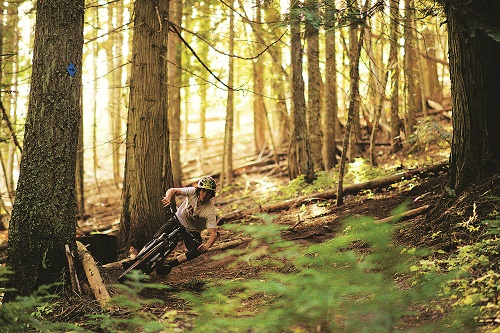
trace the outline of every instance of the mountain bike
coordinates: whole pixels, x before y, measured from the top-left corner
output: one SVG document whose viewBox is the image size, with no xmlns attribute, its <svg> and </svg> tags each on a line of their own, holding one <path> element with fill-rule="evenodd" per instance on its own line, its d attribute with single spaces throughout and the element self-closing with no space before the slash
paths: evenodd
<svg viewBox="0 0 500 333">
<path fill-rule="evenodd" d="M 136 257 L 128 263 L 129 267 L 125 269 L 123 273 L 118 278 L 118 282 L 123 283 L 128 278 L 125 276 L 133 270 L 141 270 L 143 273 L 148 274 L 152 273 L 159 265 L 161 265 L 168 256 L 176 247 L 181 238 L 181 234 L 187 235 L 191 235 L 180 223 L 177 216 L 170 205 L 167 209 L 174 219 L 176 219 L 178 225 L 168 234 L 164 231 L 165 227 L 160 228 L 151 241 L 150 241 L 141 249 Z"/>
</svg>

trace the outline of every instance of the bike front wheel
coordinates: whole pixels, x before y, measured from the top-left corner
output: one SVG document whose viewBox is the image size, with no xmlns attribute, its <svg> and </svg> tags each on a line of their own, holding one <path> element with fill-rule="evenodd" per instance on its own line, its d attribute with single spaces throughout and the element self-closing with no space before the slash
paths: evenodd
<svg viewBox="0 0 500 333">
<path fill-rule="evenodd" d="M 118 277 L 118 282 L 123 283 L 126 279 L 126 275 L 133 270 L 141 270 L 147 274 L 151 273 L 156 265 L 156 261 L 149 265 L 148 265 L 151 260 L 156 256 L 164 251 L 166 243 L 165 241 L 162 241 L 146 252 L 142 257 L 137 260 L 129 267 Z"/>
</svg>

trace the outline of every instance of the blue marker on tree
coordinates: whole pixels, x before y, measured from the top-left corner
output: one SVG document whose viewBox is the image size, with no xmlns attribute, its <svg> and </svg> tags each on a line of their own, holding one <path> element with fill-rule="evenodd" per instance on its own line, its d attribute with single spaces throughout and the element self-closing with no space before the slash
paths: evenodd
<svg viewBox="0 0 500 333">
<path fill-rule="evenodd" d="M 67 70 L 70 76 L 73 77 L 75 74 L 77 70 L 76 69 L 75 65 L 72 63 L 71 62 L 67 68 Z"/>
</svg>

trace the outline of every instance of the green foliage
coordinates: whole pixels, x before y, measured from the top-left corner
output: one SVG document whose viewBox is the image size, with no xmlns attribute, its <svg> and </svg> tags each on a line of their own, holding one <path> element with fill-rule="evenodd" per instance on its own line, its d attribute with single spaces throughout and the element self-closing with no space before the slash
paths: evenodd
<svg viewBox="0 0 500 333">
<path fill-rule="evenodd" d="M 387 173 L 381 169 L 376 167 L 372 166 L 369 160 L 364 158 L 356 158 L 353 162 L 348 164 L 348 171 L 346 174 L 345 179 L 355 184 L 361 183 L 378 178 L 386 175 Z"/>
<path fill-rule="evenodd" d="M 107 305 L 106 312 L 88 316 L 84 326 L 96 328 L 104 332 L 171 332 L 178 331 L 175 321 L 178 314 L 174 311 L 168 311 L 159 318 L 153 313 L 146 310 L 150 305 L 162 302 L 154 299 L 144 299 L 139 296 L 140 292 L 147 288 L 162 290 L 169 288 L 164 285 L 144 283 L 142 274 L 134 271 L 130 274 L 131 278 L 127 285 L 119 285 L 115 286 L 118 290 L 117 296 L 113 297 Z M 14 301 L 0 305 L 0 331 L 8 333 L 41 332 L 45 333 L 70 332 L 93 332 L 75 324 L 53 321 L 55 311 L 60 308 L 59 299 L 56 295 L 49 293 L 49 287 L 42 287 L 35 293 L 27 297 L 19 297 Z M 7 273 L 4 267 L 0 267 L 0 277 L 4 278 Z M 6 290 L 1 288 L 0 293 Z"/>
<path fill-rule="evenodd" d="M 441 292 L 443 298 L 447 298 L 452 302 L 455 313 L 461 314 L 465 312 L 474 315 L 475 321 L 490 322 L 500 314 L 500 302 L 498 297 L 500 281 L 500 264 L 498 261 L 500 240 L 497 235 L 499 231 L 500 220 L 492 220 L 490 221 L 483 221 L 483 224 L 488 226 L 485 237 L 474 244 L 462 246 L 450 256 L 427 261 L 423 270 L 436 272 L 446 270 L 452 273 L 454 278 L 448 280 Z"/>
<path fill-rule="evenodd" d="M 315 174 L 316 178 L 310 185 L 305 180 L 305 176 L 301 175 L 294 179 L 288 182 L 288 184 L 279 188 L 278 194 L 276 199 L 283 200 L 292 198 L 330 190 L 337 188 L 338 180 L 338 172 L 333 171 L 329 172 L 325 171 L 320 171 Z M 356 184 L 372 180 L 386 175 L 388 173 L 382 169 L 372 166 L 368 159 L 360 158 L 356 158 L 353 163 L 349 163 L 344 179 L 345 184 Z"/>
<path fill-rule="evenodd" d="M 342 233 L 330 241 L 306 247 L 294 242 L 283 240 L 281 233 L 286 227 L 275 223 L 271 215 L 261 214 L 258 221 L 247 225 L 229 225 L 224 226 L 251 235 L 254 239 L 246 249 L 230 252 L 239 256 L 239 265 L 247 265 L 258 270 L 264 264 L 267 272 L 254 279 L 214 280 L 208 288 L 198 288 L 198 292 L 181 294 L 192 306 L 193 320 L 192 332 L 267 332 L 386 332 L 398 330 L 408 332 L 473 332 L 477 327 L 478 321 L 493 321 L 500 312 L 497 288 L 500 284 L 499 245 L 500 220 L 494 219 L 481 222 L 485 230 L 483 238 L 474 244 L 463 246 L 451 255 L 443 251 L 435 252 L 397 246 L 391 242 L 393 229 L 390 223 L 377 223 L 371 218 L 359 217 L 346 220 Z M 110 300 L 105 313 L 89 316 L 84 326 L 107 332 L 179 332 L 184 330 L 176 324 L 181 316 L 175 311 L 168 311 L 160 317 L 148 310 L 161 304 L 160 300 L 144 299 L 139 295 L 145 288 L 163 290 L 168 286 L 147 283 L 141 273 L 132 272 L 130 281 L 125 285 L 117 285 L 116 296 Z M 52 322 L 51 319 L 61 300 L 48 292 L 49 288 L 41 288 L 37 293 L 0 306 L 0 326 L 2 332 L 90 332 L 75 324 Z M 412 326 L 413 318 L 421 318 L 422 313 L 436 317 L 426 325 Z M 6 270 L 0 266 L 0 278 L 5 279 Z M 498 217 L 498 212 L 492 210 L 491 217 Z"/>
<path fill-rule="evenodd" d="M 197 317 L 193 327 L 195 332 L 313 332 L 319 327 L 331 331 L 354 332 L 388 332 L 403 324 L 402 317 L 417 315 L 418 306 L 429 303 L 435 296 L 441 283 L 447 276 L 427 273 L 425 279 L 415 280 L 410 289 L 395 278 L 399 277 L 411 281 L 411 267 L 418 264 L 418 259 L 429 252 L 401 248 L 390 243 L 392 229 L 389 224 L 376 224 L 372 218 L 358 218 L 347 221 L 342 234 L 328 242 L 304 248 L 297 244 L 283 241 L 279 235 L 281 228 L 272 224 L 268 217 L 263 219 L 263 223 L 246 226 L 232 226 L 252 235 L 256 239 L 240 257 L 271 263 L 285 263 L 293 267 L 293 272 L 282 272 L 277 265 L 275 272 L 266 274 L 259 279 L 239 281 L 214 281 L 211 287 L 200 295 L 184 294 L 185 298 L 193 304 Z M 447 331 L 451 324 L 443 322 L 435 324 L 429 331 L 437 329 L 443 332 Z"/>
<path fill-rule="evenodd" d="M 83 332 L 86 331 L 77 326 L 69 323 L 63 323 L 51 322 L 47 317 L 53 312 L 58 300 L 57 296 L 50 293 L 50 287 L 41 287 L 38 291 L 29 296 L 19 297 L 14 301 L 6 303 L 0 305 L 0 331 L 5 333 L 38 332 L 45 332 L 49 333 L 56 332 Z M 4 283 L 9 273 L 4 267 L 0 267 L 0 278 Z M 9 290 L 4 288 L 0 288 L 0 292 L 5 292 Z"/>
</svg>

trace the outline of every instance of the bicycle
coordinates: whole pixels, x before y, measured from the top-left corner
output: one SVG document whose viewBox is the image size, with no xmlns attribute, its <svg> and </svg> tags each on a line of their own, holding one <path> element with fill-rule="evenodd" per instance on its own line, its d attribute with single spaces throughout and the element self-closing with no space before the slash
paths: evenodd
<svg viewBox="0 0 500 333">
<path fill-rule="evenodd" d="M 164 232 L 165 226 L 159 229 L 151 241 L 150 241 L 141 249 L 136 257 L 130 262 L 129 261 L 130 266 L 124 270 L 124 272 L 117 278 L 120 283 L 126 282 L 127 277 L 125 276 L 133 270 L 140 270 L 144 273 L 149 275 L 151 273 L 161 264 L 176 247 L 180 240 L 181 234 L 190 235 L 192 236 L 180 223 L 178 218 L 171 206 L 168 207 L 169 212 L 176 221 L 178 225 L 168 234 Z"/>
</svg>

